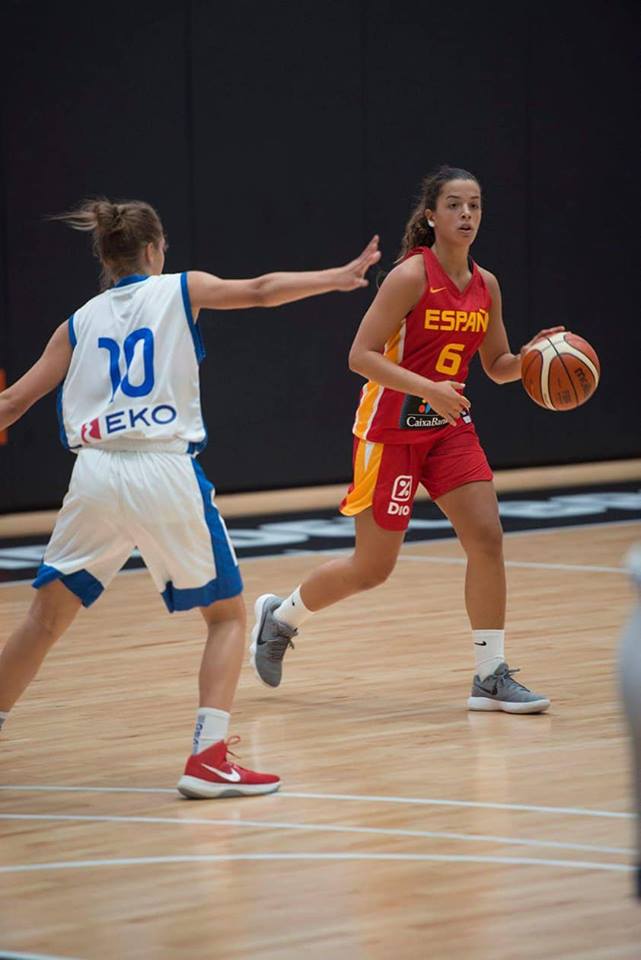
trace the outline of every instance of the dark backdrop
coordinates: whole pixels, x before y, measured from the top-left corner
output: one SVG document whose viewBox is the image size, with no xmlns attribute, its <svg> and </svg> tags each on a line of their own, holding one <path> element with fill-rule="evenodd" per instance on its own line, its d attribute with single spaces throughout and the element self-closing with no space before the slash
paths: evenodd
<svg viewBox="0 0 641 960">
<path fill-rule="evenodd" d="M 354 256 L 374 231 L 380 232 L 387 266 L 391 265 L 420 177 L 443 160 L 474 170 L 485 188 L 485 214 L 474 258 L 500 276 L 510 342 L 516 349 L 540 327 L 563 322 L 593 342 L 602 358 L 603 376 L 597 397 L 576 412 L 557 414 L 538 409 L 515 384 L 497 388 L 475 367 L 469 385 L 477 426 L 495 468 L 628 457 L 640 454 L 638 412 L 641 339 L 635 294 L 639 260 L 636 5 L 618 0 L 534 4 L 531 11 L 513 2 L 412 3 L 396 0 L 298 0 L 276 3 L 237 0 L 233 3 L 112 0 L 107 6 L 9 1 L 2 5 L 4 24 L 0 229 L 0 363 L 13 381 L 33 362 L 55 326 L 96 291 L 97 271 L 84 237 L 42 219 L 92 194 L 146 199 L 159 208 L 171 241 L 166 270 L 207 269 L 228 277 L 333 265 Z M 361 380 L 346 369 L 348 347 L 372 292 L 334 294 L 279 309 L 201 315 L 209 355 L 202 368 L 203 396 L 211 443 L 200 459 L 221 492 L 342 481 L 350 475 L 350 425 Z M 9 433 L 10 443 L 0 449 L 0 511 L 58 505 L 74 461 L 58 444 L 54 400 L 39 402 Z"/>
</svg>

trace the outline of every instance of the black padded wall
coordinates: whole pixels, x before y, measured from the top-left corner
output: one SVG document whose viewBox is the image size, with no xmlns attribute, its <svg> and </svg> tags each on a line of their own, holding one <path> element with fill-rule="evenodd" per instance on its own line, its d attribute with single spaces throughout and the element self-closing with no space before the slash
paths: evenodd
<svg viewBox="0 0 641 960">
<path fill-rule="evenodd" d="M 169 235 L 168 271 L 197 268 L 236 278 L 271 270 L 327 267 L 352 257 L 375 230 L 381 234 L 386 267 L 392 264 L 420 176 L 444 160 L 475 171 L 485 190 L 484 222 L 473 255 L 501 280 L 507 328 L 515 349 L 540 327 L 562 322 L 593 341 L 603 361 L 603 382 L 593 401 L 571 414 L 553 414 L 535 407 L 516 384 L 496 388 L 475 365 L 469 385 L 477 426 L 495 468 L 639 455 L 637 359 L 641 344 L 634 293 L 639 255 L 636 192 L 636 9 L 632 3 L 588 1 L 524 7 L 510 3 L 409 4 L 383 0 L 266 3 L 168 2 L 111 3 L 99 16 L 93 8 L 13 1 L 4 5 L 5 39 L 0 242 L 4 303 L 0 363 L 14 380 L 34 361 L 55 326 L 96 291 L 98 273 L 84 238 L 42 218 L 91 194 L 148 199 L 159 208 Z M 211 440 L 202 463 L 221 492 L 339 481 L 349 477 L 353 409 L 361 381 L 347 370 L 348 346 L 374 290 L 349 295 L 334 294 L 270 311 L 242 311 L 201 316 L 208 353 L 202 369 L 203 399 Z M 9 444 L 0 448 L 0 510 L 55 506 L 63 496 L 73 460 L 58 444 L 55 402 L 48 397 L 10 429 Z"/>
</svg>

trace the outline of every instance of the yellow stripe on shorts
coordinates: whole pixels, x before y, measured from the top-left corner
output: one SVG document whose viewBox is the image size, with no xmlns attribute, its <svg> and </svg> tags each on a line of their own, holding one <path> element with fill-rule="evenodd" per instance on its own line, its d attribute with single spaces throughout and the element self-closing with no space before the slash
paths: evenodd
<svg viewBox="0 0 641 960">
<path fill-rule="evenodd" d="M 378 405 L 383 393 L 383 387 L 373 381 L 368 381 L 362 391 L 353 426 L 353 433 L 360 438 L 366 438 L 377 413 Z M 398 329 L 385 344 L 384 357 L 396 364 L 400 364 L 403 358 L 406 328 L 405 318 Z"/>
<path fill-rule="evenodd" d="M 366 435 L 376 410 L 378 401 L 383 392 L 383 388 L 374 382 L 370 380 L 363 389 L 360 401 L 357 409 L 353 429 L 353 431 L 359 438 Z"/>
<path fill-rule="evenodd" d="M 354 464 L 354 474 L 353 489 L 349 492 L 340 508 L 342 515 L 353 516 L 372 506 L 374 493 L 378 476 L 383 452 L 384 444 L 365 441 L 359 439 Z"/>
</svg>

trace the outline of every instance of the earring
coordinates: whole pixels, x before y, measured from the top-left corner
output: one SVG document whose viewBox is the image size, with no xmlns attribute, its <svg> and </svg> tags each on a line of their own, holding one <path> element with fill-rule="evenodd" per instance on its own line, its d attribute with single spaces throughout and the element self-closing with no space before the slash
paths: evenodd
<svg viewBox="0 0 641 960">
<path fill-rule="evenodd" d="M 429 219 L 427 221 L 428 225 L 432 228 L 434 228 L 435 224 L 433 220 Z"/>
</svg>

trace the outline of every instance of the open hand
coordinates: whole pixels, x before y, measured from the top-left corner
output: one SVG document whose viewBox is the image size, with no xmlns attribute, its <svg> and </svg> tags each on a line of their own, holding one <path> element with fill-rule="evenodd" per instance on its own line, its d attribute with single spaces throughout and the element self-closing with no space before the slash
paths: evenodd
<svg viewBox="0 0 641 960">
<path fill-rule="evenodd" d="M 460 391 L 464 390 L 466 384 L 450 381 L 431 382 L 429 389 L 425 392 L 423 397 L 438 414 L 447 420 L 448 424 L 455 425 L 462 414 L 470 409 L 471 403 Z"/>
<path fill-rule="evenodd" d="M 533 338 L 521 347 L 520 352 L 521 357 L 534 345 L 537 340 L 565 330 L 565 326 L 555 326 L 557 327 L 543 329 L 538 332 Z"/>
<path fill-rule="evenodd" d="M 365 277 L 367 270 L 381 259 L 381 253 L 378 248 L 379 236 L 375 234 L 360 255 L 352 261 L 336 270 L 337 279 L 336 290 L 349 291 L 368 286 L 369 281 Z"/>
</svg>

